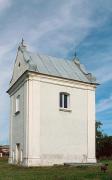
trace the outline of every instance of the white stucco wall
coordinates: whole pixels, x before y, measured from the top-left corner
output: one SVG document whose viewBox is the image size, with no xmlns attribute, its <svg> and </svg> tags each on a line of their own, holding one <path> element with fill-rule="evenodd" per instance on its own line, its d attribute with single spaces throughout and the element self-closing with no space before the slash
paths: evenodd
<svg viewBox="0 0 112 180">
<path fill-rule="evenodd" d="M 10 126 L 10 143 L 11 147 L 9 148 L 11 148 L 10 153 L 10 158 L 12 158 L 13 154 L 14 151 L 14 161 L 16 161 L 16 144 L 19 143 L 21 144 L 21 150 L 25 149 L 24 148 L 23 145 L 24 147 L 24 86 L 22 86 L 19 90 L 12 95 L 11 96 L 11 111 Z M 16 114 L 15 115 L 16 109 L 16 98 L 19 94 L 20 96 L 20 113 Z"/>
<path fill-rule="evenodd" d="M 93 113 L 95 104 L 94 105 L 94 91 L 89 90 L 89 94 L 93 99 L 90 100 L 89 101 L 89 108 L 88 105 L 88 90 L 81 88 L 76 88 L 74 82 L 74 87 L 68 87 L 68 84 L 64 83 L 64 85 L 63 85 L 41 82 L 40 90 L 41 94 L 41 99 L 40 103 L 42 108 L 41 109 L 41 144 L 40 149 L 41 147 L 41 156 L 44 164 L 51 163 L 51 165 L 53 160 L 56 164 L 60 163 L 73 162 L 87 162 L 88 156 L 88 151 L 92 152 L 89 152 L 90 158 L 96 159 L 92 157 L 95 150 L 94 136 L 95 126 L 94 128 L 95 120 L 95 114 Z M 59 93 L 62 92 L 66 92 L 70 94 L 70 102 L 71 110 L 70 112 L 60 111 L 59 108 Z M 87 124 L 89 119 L 90 122 L 91 126 Z M 90 101 L 91 101 L 93 100 L 93 105 Z M 88 120 L 89 113 L 91 115 L 90 116 Z M 88 143 L 90 144 L 88 147 Z M 89 127 L 89 132 L 88 130 Z"/>
<path fill-rule="evenodd" d="M 82 158 L 83 154 L 87 154 L 87 94 L 85 90 L 77 89 L 64 86 L 57 85 L 44 83 L 41 83 L 41 108 L 42 106 L 41 113 L 41 153 L 44 159 L 45 159 L 51 158 L 51 162 L 53 157 L 56 161 L 72 162 L 78 162 L 82 160 Z M 70 112 L 60 111 L 59 108 L 59 93 L 62 92 L 66 92 L 70 94 L 70 102 L 71 110 Z"/>
<path fill-rule="evenodd" d="M 30 142 L 29 146 L 30 150 L 30 160 L 29 165 L 37 165 L 35 164 L 44 165 L 48 165 L 64 163 L 71 162 L 77 162 L 81 163 L 86 162 L 96 162 L 95 155 L 95 88 L 91 86 L 69 81 L 63 80 L 60 81 L 58 78 L 53 78 L 43 77 L 38 75 L 32 77 L 30 81 L 30 105 L 29 109 L 31 112 L 30 123 L 31 121 L 30 127 L 32 127 L 29 132 Z M 66 92 L 70 94 L 70 99 L 71 111 L 69 112 L 60 111 L 59 106 L 59 92 Z"/>
<path fill-rule="evenodd" d="M 13 103 L 11 117 L 12 121 L 11 125 L 12 133 L 10 134 L 11 144 L 11 150 L 15 150 L 15 144 L 20 143 L 23 150 L 23 160 L 22 164 L 27 166 L 48 165 L 77 162 L 83 163 L 88 162 L 96 162 L 95 155 L 95 86 L 85 84 L 73 81 L 66 80 L 37 74 L 30 73 L 29 78 L 24 82 L 22 87 L 15 93 L 11 97 Z M 70 111 L 68 112 L 60 111 L 59 106 L 59 92 L 66 92 L 70 94 Z M 14 114 L 15 110 L 15 98 L 19 93 L 21 97 L 21 109 L 20 113 L 16 117 Z"/>
</svg>

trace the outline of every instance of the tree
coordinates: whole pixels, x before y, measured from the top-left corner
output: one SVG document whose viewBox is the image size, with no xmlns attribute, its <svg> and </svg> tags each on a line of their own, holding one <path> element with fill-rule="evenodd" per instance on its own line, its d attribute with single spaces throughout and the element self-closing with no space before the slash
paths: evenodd
<svg viewBox="0 0 112 180">
<path fill-rule="evenodd" d="M 103 137 L 103 131 L 101 129 L 102 124 L 103 125 L 100 121 L 96 121 L 96 140 L 98 140 L 98 139 Z"/>
<path fill-rule="evenodd" d="M 96 121 L 96 157 L 98 158 L 105 157 L 103 156 L 107 157 L 111 157 L 112 155 L 112 136 L 109 136 L 105 134 L 104 133 L 101 128 L 102 124 L 103 125 L 100 121 Z"/>
<path fill-rule="evenodd" d="M 102 132 L 101 126 L 103 125 L 100 121 L 96 121 L 96 157 L 99 158 L 100 156 L 101 151 L 103 144 L 102 145 L 102 140 L 104 135 L 103 134 L 103 130 Z"/>
</svg>

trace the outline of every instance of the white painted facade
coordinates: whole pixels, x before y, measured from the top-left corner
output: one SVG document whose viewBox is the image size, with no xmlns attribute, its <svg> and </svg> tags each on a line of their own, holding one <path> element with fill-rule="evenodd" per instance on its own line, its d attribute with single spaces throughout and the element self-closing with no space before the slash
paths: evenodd
<svg viewBox="0 0 112 180">
<path fill-rule="evenodd" d="M 24 166 L 47 166 L 56 164 L 73 163 L 96 163 L 95 150 L 95 91 L 96 85 L 92 84 L 74 81 L 46 75 L 33 72 L 29 71 L 26 71 L 27 67 L 25 67 L 21 54 L 19 51 L 15 64 L 13 76 L 8 92 L 10 95 L 11 102 L 10 107 L 11 107 L 10 118 L 10 152 L 9 163 L 14 164 L 19 163 Z M 59 103 L 59 96 L 60 92 L 64 92 L 69 93 L 70 97 L 70 107 L 66 109 L 60 108 Z M 16 99 L 19 95 L 20 104 L 19 111 L 16 112 Z M 20 61 L 20 67 L 17 66 Z"/>
</svg>

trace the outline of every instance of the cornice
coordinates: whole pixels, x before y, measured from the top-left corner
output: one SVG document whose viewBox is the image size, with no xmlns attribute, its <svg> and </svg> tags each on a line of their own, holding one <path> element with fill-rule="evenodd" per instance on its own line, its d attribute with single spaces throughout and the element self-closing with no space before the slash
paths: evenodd
<svg viewBox="0 0 112 180">
<path fill-rule="evenodd" d="M 32 81 L 32 80 L 44 82 L 49 83 L 61 85 L 72 87 L 75 87 L 87 89 L 95 90 L 96 86 L 100 84 L 89 83 L 75 80 L 63 78 L 58 77 L 54 76 L 46 75 L 47 74 L 42 74 L 40 73 L 27 70 L 17 79 L 17 80 L 7 91 L 8 94 L 10 95 L 14 93 L 14 91 L 18 91 L 16 90 L 18 89 L 27 81 Z"/>
</svg>

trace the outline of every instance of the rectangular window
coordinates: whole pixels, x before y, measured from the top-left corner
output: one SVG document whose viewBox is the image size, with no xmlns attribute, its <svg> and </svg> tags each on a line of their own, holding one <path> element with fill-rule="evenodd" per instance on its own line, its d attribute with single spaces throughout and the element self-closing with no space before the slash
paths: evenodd
<svg viewBox="0 0 112 180">
<path fill-rule="evenodd" d="M 16 113 L 19 112 L 20 112 L 20 95 L 18 95 L 16 99 Z"/>
<path fill-rule="evenodd" d="M 68 95 L 64 94 L 64 108 L 68 108 L 68 101 L 67 96 Z"/>
<path fill-rule="evenodd" d="M 70 95 L 67 93 L 61 92 L 60 95 L 60 108 L 65 108 L 66 109 L 70 108 L 70 104 L 69 103 L 70 99 Z"/>
</svg>

